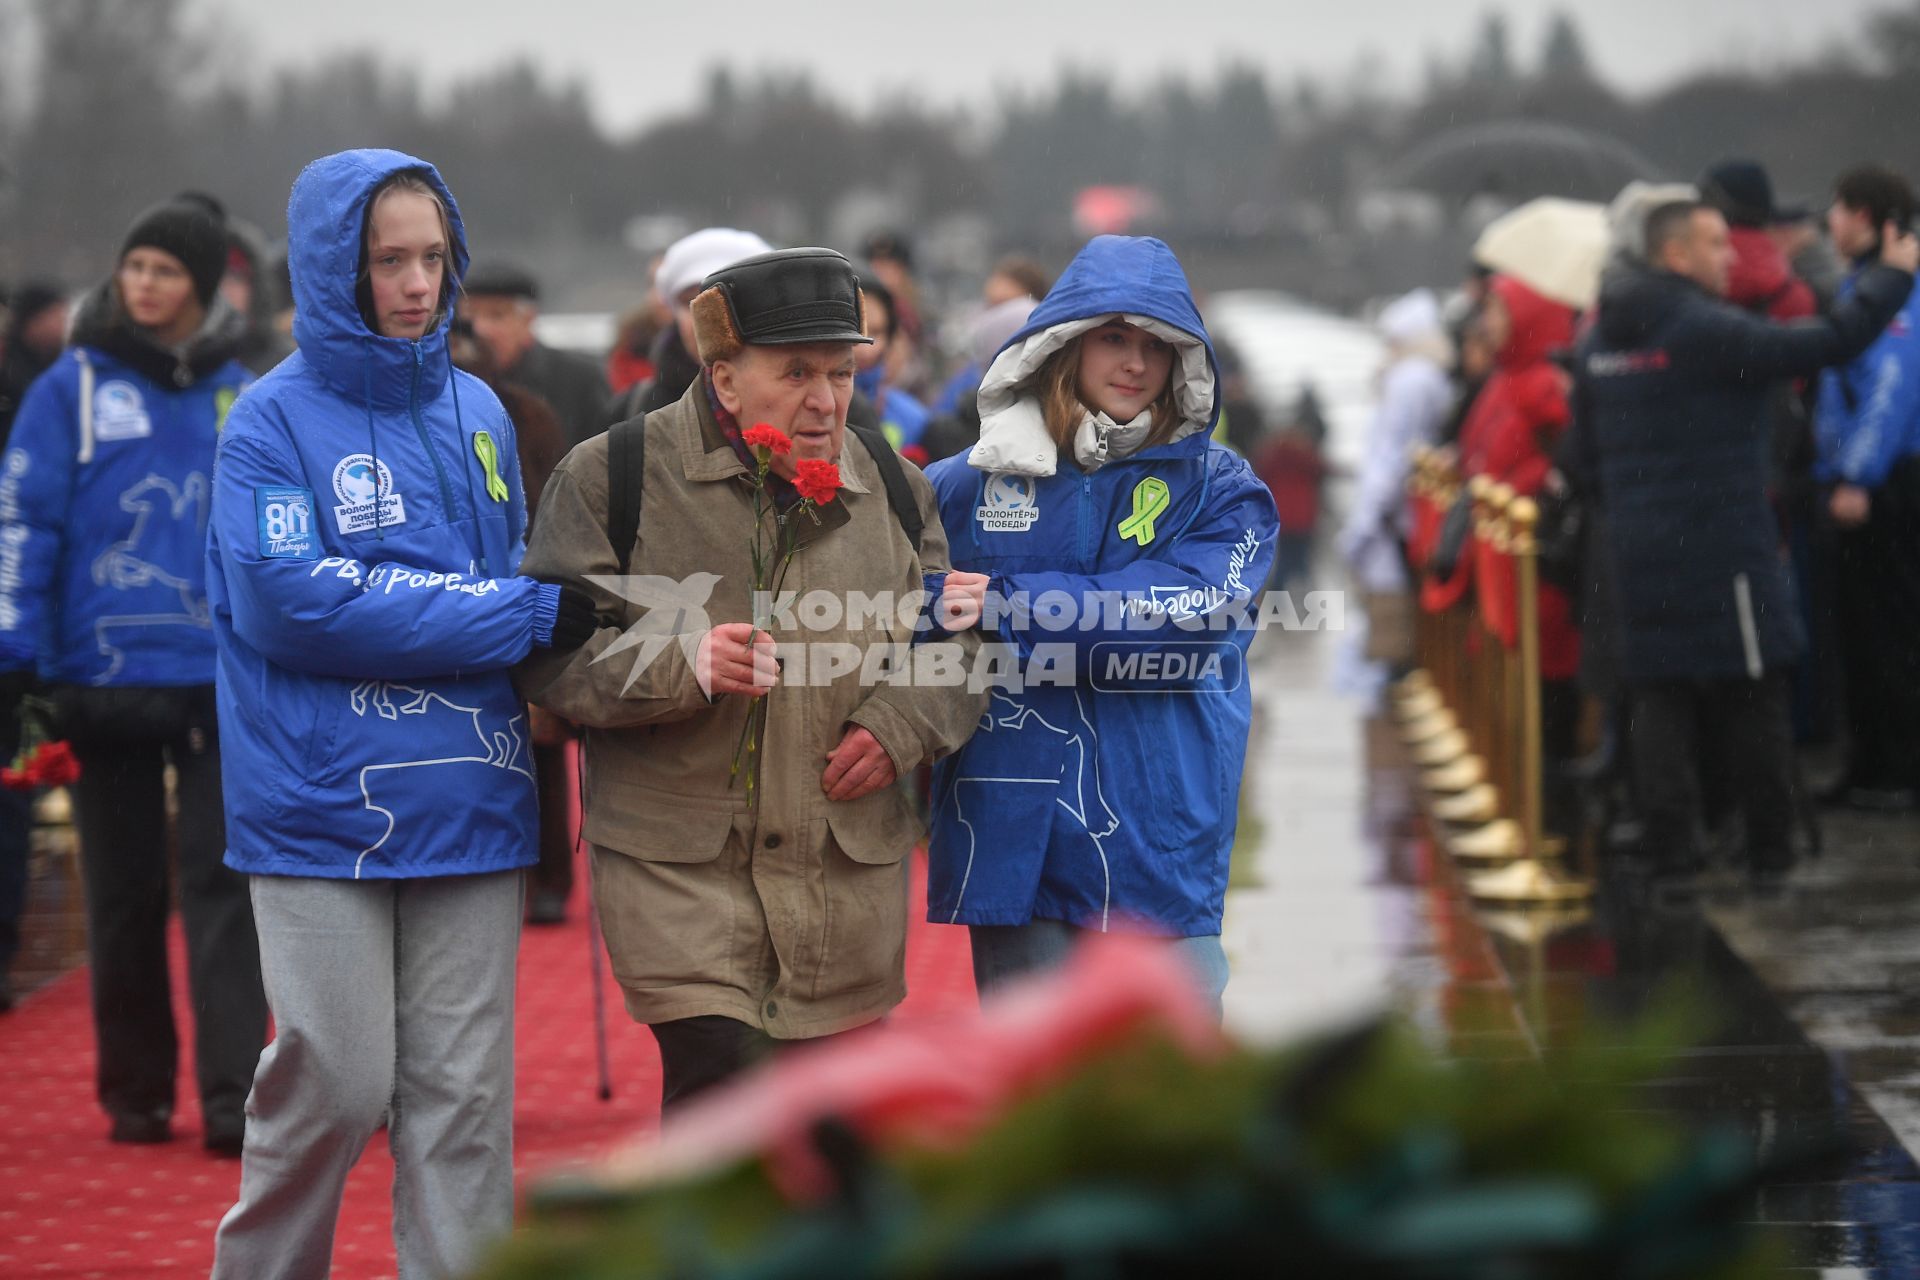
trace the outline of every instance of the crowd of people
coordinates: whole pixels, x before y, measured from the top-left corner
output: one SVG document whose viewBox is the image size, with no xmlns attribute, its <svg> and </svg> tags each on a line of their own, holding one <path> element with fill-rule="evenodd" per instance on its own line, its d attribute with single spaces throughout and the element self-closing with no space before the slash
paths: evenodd
<svg viewBox="0 0 1920 1280">
<path fill-rule="evenodd" d="M 204 1147 L 242 1160 L 239 1201 L 219 1224 L 215 1276 L 324 1276 L 347 1174 L 382 1125 L 395 1158 L 394 1232 L 402 1276 L 459 1273 L 512 1223 L 513 968 L 521 927 L 564 919 L 573 893 L 572 762 L 577 757 L 591 905 L 627 1009 L 659 1043 L 668 1113 L 771 1053 L 878 1022 L 903 998 L 908 855 L 927 838 L 932 920 L 967 928 L 982 992 L 1062 963 L 1087 934 L 1119 929 L 1163 937 L 1217 1012 L 1228 971 L 1219 933 L 1252 703 L 1243 662 L 1280 533 L 1269 489 L 1221 434 L 1258 435 L 1240 375 L 1215 347 L 1174 251 L 1154 238 L 1098 236 L 1053 280 L 1027 257 L 1003 259 L 944 344 L 903 237 L 874 236 L 859 259 L 714 226 L 668 246 L 604 363 L 539 341 L 540 281 L 504 261 L 475 265 L 455 195 L 427 160 L 371 149 L 316 159 L 292 186 L 284 274 L 214 197 L 185 191 L 140 215 L 98 285 L 75 301 L 53 284 L 11 290 L 0 400 L 11 422 L 0 470 L 0 683 L 7 726 L 72 744 L 97 1048 L 96 1092 L 113 1142 L 172 1139 L 177 1049 L 164 931 L 176 890 L 187 937 Z M 31 810 L 20 793 L 0 792 L 5 928 L 16 925 Z M 1102 651 L 1189 648 L 1198 623 L 1214 661 L 1166 681 L 1133 661 L 1103 681 Z"/>
<path fill-rule="evenodd" d="M 1463 477 L 1486 476 L 1538 501 L 1543 515 L 1539 630 L 1549 827 L 1565 836 L 1591 835 L 1662 882 L 1686 888 L 1717 857 L 1745 870 L 1760 891 L 1775 891 L 1797 858 L 1818 850 L 1820 802 L 1893 812 L 1916 805 L 1920 682 L 1912 628 L 1920 600 L 1911 565 L 1920 434 L 1920 339 L 1915 333 L 1913 191 L 1903 176 L 1873 164 L 1839 174 L 1823 211 L 1781 205 L 1760 162 L 1729 158 L 1688 184 L 1629 186 L 1607 211 L 1612 244 L 1591 305 L 1578 307 L 1540 280 L 1476 269 L 1448 321 L 1430 294 L 1403 299 L 1381 317 L 1393 357 L 1342 549 L 1364 589 L 1437 611 L 1463 599 L 1472 557 L 1429 556 L 1411 573 L 1400 557 L 1407 529 L 1402 488 L 1412 447 L 1441 447 Z"/>
<path fill-rule="evenodd" d="M 474 265 L 456 198 L 428 161 L 386 150 L 317 159 L 292 187 L 284 266 L 211 195 L 184 191 L 142 213 L 91 290 L 26 281 L 9 291 L 0 366 L 0 737 L 72 744 L 101 1103 L 113 1142 L 170 1140 L 178 1053 L 164 932 L 176 892 L 185 925 L 205 1147 L 243 1160 L 240 1200 L 220 1225 L 216 1276 L 325 1275 L 345 1176 L 383 1124 L 398 1165 L 394 1229 L 405 1276 L 463 1268 L 511 1222 L 513 971 L 518 934 L 573 910 L 575 760 L 591 906 L 628 1011 L 659 1043 L 668 1114 L 771 1053 L 875 1023 L 904 997 L 907 855 L 927 837 L 931 919 L 966 928 L 982 993 L 1062 962 L 1087 933 L 1123 928 L 1165 937 L 1216 1012 L 1229 975 L 1219 932 L 1252 704 L 1244 667 L 1252 601 L 1311 574 L 1328 427 L 1312 391 L 1271 431 L 1168 246 L 1150 237 L 1097 236 L 1055 278 L 1023 255 L 999 261 L 961 321 L 942 325 L 901 235 L 874 235 L 856 257 L 709 226 L 667 245 L 604 361 L 540 341 L 541 281 L 500 258 Z M 1824 217 L 1778 205 L 1763 167 L 1737 159 L 1686 185 L 1631 187 L 1611 208 L 1612 255 L 1586 307 L 1519 273 L 1478 272 L 1451 302 L 1417 290 L 1379 313 L 1389 360 L 1337 548 L 1365 602 L 1372 659 L 1404 663 L 1408 610 L 1460 603 L 1473 560 L 1410 562 L 1404 481 L 1418 445 L 1538 500 L 1545 514 L 1539 618 L 1550 826 L 1571 836 L 1588 827 L 1676 881 L 1724 849 L 1768 887 L 1818 838 L 1803 749 L 1829 746 L 1823 799 L 1882 811 L 1916 804 L 1919 582 L 1907 552 L 1920 516 L 1920 361 L 1911 188 L 1879 166 L 1841 174 Z M 0 975 L 17 943 L 31 804 L 0 789 Z M 1196 630 L 1241 661 L 1158 684 L 1153 667 L 1100 665 L 1117 650 L 1192 648 Z"/>
</svg>

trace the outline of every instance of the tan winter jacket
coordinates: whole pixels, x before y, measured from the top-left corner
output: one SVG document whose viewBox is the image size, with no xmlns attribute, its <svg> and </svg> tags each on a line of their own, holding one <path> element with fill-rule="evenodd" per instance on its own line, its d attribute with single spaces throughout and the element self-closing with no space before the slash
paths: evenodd
<svg viewBox="0 0 1920 1280">
<path fill-rule="evenodd" d="M 913 549 L 888 503 L 878 467 L 850 432 L 841 453 L 842 495 L 819 513 L 819 526 L 800 515 L 800 545 L 782 589 L 821 605 L 774 618 L 784 669 L 768 707 L 755 800 L 728 773 L 750 700 L 729 694 L 709 703 L 693 675 L 694 641 L 714 624 L 750 621 L 752 489 L 747 471 L 712 419 L 701 382 L 677 403 L 648 416 L 640 528 L 628 572 L 672 581 L 629 584 L 625 594 L 658 601 L 663 586 L 697 607 L 641 629 L 687 637 L 606 653 L 624 634 L 609 625 L 572 655 L 537 652 L 519 670 L 521 690 L 533 702 L 586 727 L 584 835 L 593 847 L 596 902 L 614 968 L 633 1018 L 650 1023 L 701 1015 L 732 1016 L 781 1039 L 821 1036 L 874 1020 L 903 999 L 908 853 L 924 831 L 899 784 L 853 802 L 829 802 L 820 783 L 827 757 L 852 723 L 869 729 L 905 779 L 916 766 L 956 750 L 971 735 L 988 699 L 965 688 L 977 633 L 940 640 L 941 659 L 961 662 L 957 683 L 876 683 L 859 669 L 828 678 L 826 664 L 860 652 L 870 673 L 888 650 L 897 655 L 914 635 L 898 600 L 922 589 L 922 574 L 947 571 L 947 547 L 930 485 L 911 463 L 905 466 L 925 527 Z M 630 627 L 652 611 L 587 578 L 619 573 L 607 533 L 608 438 L 604 433 L 574 448 L 550 479 L 521 572 L 575 583 L 592 592 L 602 615 Z M 892 593 L 895 609 L 832 610 L 853 593 Z M 653 658 L 635 675 L 636 657 Z"/>
</svg>

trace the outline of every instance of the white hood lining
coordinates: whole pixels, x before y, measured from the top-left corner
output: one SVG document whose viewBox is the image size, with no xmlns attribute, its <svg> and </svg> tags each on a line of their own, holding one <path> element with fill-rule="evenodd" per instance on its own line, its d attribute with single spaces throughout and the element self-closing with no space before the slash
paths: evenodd
<svg viewBox="0 0 1920 1280">
<path fill-rule="evenodd" d="M 1173 345 L 1177 356 L 1175 402 L 1182 419 L 1169 443 L 1210 428 L 1214 396 L 1214 379 L 1205 344 L 1194 336 L 1154 318 L 1133 314 L 1110 313 L 1065 322 L 1039 331 L 999 353 L 984 376 L 978 394 L 982 436 L 967 459 L 978 470 L 1050 477 L 1056 470 L 1058 449 L 1047 429 L 1038 396 L 1029 384 L 1049 357 L 1082 334 L 1114 320 L 1123 320 Z"/>
</svg>

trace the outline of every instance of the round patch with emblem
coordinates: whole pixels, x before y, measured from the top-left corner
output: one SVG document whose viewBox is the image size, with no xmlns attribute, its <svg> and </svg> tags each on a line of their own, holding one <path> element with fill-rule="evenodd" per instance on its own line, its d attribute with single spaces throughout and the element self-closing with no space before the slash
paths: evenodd
<svg viewBox="0 0 1920 1280">
<path fill-rule="evenodd" d="M 406 519 L 402 497 L 395 492 L 390 467 L 365 453 L 356 453 L 342 458 L 333 470 L 332 485 L 340 503 L 334 509 L 339 532 L 345 536 L 404 523 Z"/>
<path fill-rule="evenodd" d="M 94 392 L 92 411 L 94 437 L 96 441 L 107 442 L 150 437 L 152 433 L 151 421 L 138 388 L 132 383 L 122 380 L 112 380 L 99 385 Z"/>
<path fill-rule="evenodd" d="M 1034 477 L 1013 473 L 1002 472 L 989 475 L 984 485 L 983 504 L 977 510 L 976 516 L 982 530 L 992 532 L 1027 532 L 1038 518 L 1037 502 Z"/>
</svg>

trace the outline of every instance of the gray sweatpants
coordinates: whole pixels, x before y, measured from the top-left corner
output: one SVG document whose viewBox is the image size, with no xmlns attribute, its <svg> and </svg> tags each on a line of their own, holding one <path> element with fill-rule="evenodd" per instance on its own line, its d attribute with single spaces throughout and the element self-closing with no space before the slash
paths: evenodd
<svg viewBox="0 0 1920 1280">
<path fill-rule="evenodd" d="M 240 1198 L 219 1225 L 212 1280 L 301 1280 L 327 1277 L 346 1177 L 384 1118 L 394 1159 L 393 1228 L 400 1277 L 412 1280 L 465 1273 L 512 1226 L 513 999 L 523 888 L 518 871 L 385 882 L 254 876 L 251 889 L 266 990 L 276 1034 L 260 1058 L 246 1106 L 247 1124 Z"/>
</svg>

